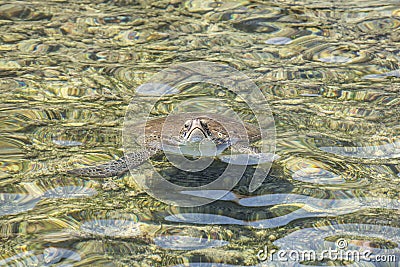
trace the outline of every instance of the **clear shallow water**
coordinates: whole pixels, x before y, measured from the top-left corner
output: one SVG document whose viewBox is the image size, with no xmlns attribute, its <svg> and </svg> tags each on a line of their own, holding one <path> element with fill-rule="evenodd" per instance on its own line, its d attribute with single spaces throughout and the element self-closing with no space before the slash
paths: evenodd
<svg viewBox="0 0 400 267">
<path fill-rule="evenodd" d="M 400 5 L 398 1 L 226 1 L 215 3 L 211 1 L 140 1 L 117 0 L 82 2 L 1 2 L 0 9 L 0 119 L 0 240 L 0 266 L 181 266 L 254 266 L 261 264 L 255 254 L 265 247 L 287 249 L 318 249 L 334 247 L 335 237 L 344 237 L 354 248 L 371 248 L 375 253 L 399 255 L 399 199 L 400 195 L 399 130 L 399 89 Z M 246 74 L 261 88 L 273 111 L 277 133 L 277 155 L 268 178 L 256 192 L 248 193 L 246 181 L 253 170 L 249 167 L 243 180 L 230 192 L 182 192 L 182 195 L 211 198 L 226 193 L 222 199 L 202 207 L 190 208 L 170 207 L 150 197 L 135 185 L 132 176 L 128 174 L 119 179 L 82 179 L 64 174 L 75 166 L 96 164 L 122 156 L 122 126 L 126 109 L 133 98 L 147 89 L 134 90 L 153 75 L 171 65 L 195 60 L 203 60 L 227 64 Z M 211 170 L 195 175 L 177 171 L 160 157 L 152 163 L 177 183 L 187 185 L 210 181 L 218 175 L 223 162 L 216 162 Z M 190 96 L 215 96 L 238 105 L 238 112 L 251 123 L 252 118 L 234 95 L 219 88 L 199 85 L 187 88 Z M 154 115 L 166 115 L 179 105 L 179 99 L 157 104 Z M 353 266 L 391 266 L 387 263 L 360 262 Z M 208 109 L 207 102 L 199 102 L 195 110 Z M 292 266 L 287 263 L 275 262 L 265 266 Z M 312 266 L 322 266 L 322 262 L 312 262 Z M 342 265 L 340 261 L 324 263 Z"/>
</svg>

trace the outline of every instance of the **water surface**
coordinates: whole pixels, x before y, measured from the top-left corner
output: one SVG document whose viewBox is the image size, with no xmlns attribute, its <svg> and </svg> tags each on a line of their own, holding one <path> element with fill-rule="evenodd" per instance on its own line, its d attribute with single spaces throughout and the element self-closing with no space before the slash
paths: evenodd
<svg viewBox="0 0 400 267">
<path fill-rule="evenodd" d="M 335 246 L 335 239 L 342 237 L 355 249 L 370 249 L 376 254 L 396 255 L 399 263 L 400 134 L 399 121 L 400 4 L 398 0 L 380 1 L 329 1 L 325 0 L 233 1 L 172 0 L 168 1 L 121 0 L 89 1 L 0 1 L 0 240 L 0 266 L 256 266 L 261 264 L 256 253 L 261 249 L 324 249 Z M 217 195 L 223 198 L 205 206 L 192 208 L 168 206 L 150 196 L 137 187 L 132 174 L 112 179 L 84 179 L 67 175 L 65 171 L 79 166 L 99 164 L 122 156 L 122 130 L 125 111 L 131 100 L 138 96 L 160 94 L 142 86 L 154 74 L 172 65 L 197 60 L 215 62 L 228 65 L 244 73 L 258 85 L 269 102 L 275 119 L 277 146 L 270 174 L 258 190 L 249 194 L 247 179 L 255 169 L 249 166 L 242 180 L 231 192 L 185 191 L 181 195 L 213 199 Z M 237 107 L 236 111 L 248 122 L 254 122 L 247 108 L 230 91 L 210 85 L 195 84 L 186 87 L 186 98 L 161 102 L 156 105 L 153 116 L 167 115 L 187 99 L 204 96 L 218 99 Z M 174 182 L 187 186 L 212 181 L 230 159 L 221 157 L 207 171 L 191 175 L 177 170 L 162 157 L 151 162 Z M 341 266 L 343 262 L 326 260 L 322 262 L 264 262 L 265 266 Z M 347 262 L 348 266 L 395 266 L 380 262 Z M 189 107 L 195 110 L 206 110 L 215 105 L 207 101 L 200 101 Z M 176 89 L 166 87 L 164 93 L 173 94 Z"/>
</svg>

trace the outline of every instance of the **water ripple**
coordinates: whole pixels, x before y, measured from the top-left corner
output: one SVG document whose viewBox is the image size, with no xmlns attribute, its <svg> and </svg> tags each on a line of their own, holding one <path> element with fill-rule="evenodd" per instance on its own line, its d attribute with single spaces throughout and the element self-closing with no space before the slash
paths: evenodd
<svg viewBox="0 0 400 267">
<path fill-rule="evenodd" d="M 200 13 L 212 11 L 223 11 L 236 8 L 237 7 L 241 7 L 242 5 L 242 1 L 236 1 L 238 0 L 226 2 L 218 2 L 207 0 L 189 0 L 185 2 L 185 7 L 189 12 Z"/>
<path fill-rule="evenodd" d="M 79 186 L 73 185 L 48 189 L 46 192 L 42 193 L 41 188 L 31 184 L 27 183 L 25 190 L 30 190 L 31 194 L 2 193 L 0 193 L 0 216 L 16 214 L 28 211 L 33 209 L 42 198 L 77 198 L 88 197 L 96 195 L 97 191 L 93 188 L 83 186 Z"/>
<path fill-rule="evenodd" d="M 244 154 L 222 155 L 218 155 L 218 157 L 221 161 L 229 164 L 238 165 L 249 165 L 247 166 L 253 165 L 264 164 L 262 163 L 272 162 L 280 158 L 279 156 L 271 153 L 256 153 L 254 154 Z"/>
<path fill-rule="evenodd" d="M 395 77 L 400 78 L 400 70 L 394 70 L 385 73 L 379 74 L 372 74 L 366 75 L 361 78 L 365 79 L 380 79 L 390 77 Z"/>
<path fill-rule="evenodd" d="M 166 84 L 156 83 L 146 83 L 136 88 L 136 93 L 140 94 L 141 95 L 157 96 L 168 95 L 173 95 L 179 93 L 179 90 Z"/>
<path fill-rule="evenodd" d="M 382 145 L 371 146 L 355 147 L 319 147 L 320 150 L 330 153 L 342 156 L 358 158 L 374 159 L 378 159 L 399 158 L 400 156 L 400 141 L 395 141 L 395 142 Z"/>
<path fill-rule="evenodd" d="M 51 189 L 47 190 L 43 195 L 43 197 L 48 198 L 77 198 L 88 197 L 93 196 L 97 194 L 97 192 L 94 188 L 90 188 L 83 186 L 65 186 L 63 187 L 58 187 Z"/>
<path fill-rule="evenodd" d="M 250 33 L 254 33 L 254 32 L 267 34 L 265 33 L 273 33 L 279 31 L 280 29 L 277 25 L 270 21 L 272 20 L 268 18 L 249 18 L 251 19 L 247 19 L 233 23 L 233 27 L 239 30 Z"/>
<path fill-rule="evenodd" d="M 341 176 L 320 168 L 304 168 L 295 172 L 292 176 L 293 179 L 296 180 L 309 183 L 324 184 L 341 184 L 345 183 L 345 181 Z"/>
<path fill-rule="evenodd" d="M 214 263 L 196 262 L 192 262 L 192 263 L 176 265 L 172 266 L 173 267 L 239 267 L 242 265 L 233 265 L 221 263 Z"/>
<path fill-rule="evenodd" d="M 381 18 L 377 19 L 369 19 L 358 23 L 357 26 L 360 30 L 361 31 L 370 34 L 374 33 L 378 33 L 381 34 L 385 32 L 389 32 L 400 27 L 400 21 L 396 19 L 388 18 Z"/>
<path fill-rule="evenodd" d="M 287 37 L 273 37 L 275 38 L 271 38 L 265 41 L 266 44 L 279 45 L 283 45 L 290 44 L 292 41 L 293 40 Z"/>
<path fill-rule="evenodd" d="M 88 25 L 93 25 L 93 26 L 97 25 L 112 24 L 118 24 L 130 22 L 132 19 L 132 17 L 130 16 L 105 16 L 103 17 L 98 17 L 90 18 L 86 18 L 85 21 Z"/>
<path fill-rule="evenodd" d="M 23 3 L 20 3 L 16 4 L 5 4 L 0 6 L 0 19 L 11 20 L 23 20 L 32 21 L 44 19 L 49 19 L 53 16 L 52 15 L 37 11 L 35 9 L 28 6 Z"/>
<path fill-rule="evenodd" d="M 16 214 L 24 212 L 33 209 L 38 202 L 40 201 L 40 197 L 24 194 L 1 193 L 0 193 L 0 216 L 7 215 Z"/>
<path fill-rule="evenodd" d="M 361 198 L 339 199 L 320 199 L 303 195 L 289 194 L 271 194 L 259 196 L 243 198 L 239 200 L 239 205 L 246 207 L 262 207 L 278 205 L 278 206 L 287 205 L 291 205 L 297 209 L 287 214 L 273 218 L 250 221 L 236 219 L 229 216 L 205 213 L 182 213 L 166 216 L 164 220 L 175 222 L 212 225 L 216 224 L 223 225 L 238 225 L 251 226 L 257 228 L 273 228 L 286 225 L 294 220 L 311 217 L 321 217 L 342 215 L 356 212 L 362 209 L 374 208 L 378 208 L 400 210 L 400 200 L 377 198 Z"/>
<path fill-rule="evenodd" d="M 334 64 L 336 63 L 340 64 L 345 63 L 361 62 L 366 61 L 369 59 L 366 53 L 360 51 L 358 47 L 353 44 L 328 44 L 324 43 L 318 44 L 317 42 L 314 46 L 309 48 L 305 53 L 307 57 L 315 61 L 319 61 L 321 62 Z"/>
<path fill-rule="evenodd" d="M 209 239 L 196 237 L 186 236 L 172 235 L 174 236 L 159 236 L 154 239 L 155 244 L 165 249 L 182 250 L 195 250 L 216 247 L 220 247 L 229 244 L 229 242 L 223 240 Z"/>
<path fill-rule="evenodd" d="M 188 191 L 181 191 L 182 194 L 185 194 L 200 197 L 204 197 L 209 199 L 220 200 L 230 201 L 237 200 L 238 198 L 238 196 L 232 192 L 231 191 L 221 190 L 206 190 L 190 191 L 186 190 Z"/>
<path fill-rule="evenodd" d="M 76 262 L 81 261 L 81 256 L 77 253 L 73 251 L 65 249 L 53 247 L 50 247 L 43 250 L 43 254 L 35 254 L 35 251 L 30 251 L 22 252 L 8 258 L 0 260 L 0 265 L 2 266 L 7 264 L 7 266 L 52 266 L 58 262 L 63 261 L 62 265 L 56 265 L 59 266 L 72 266 L 72 264 L 67 265 L 64 261 L 71 262 Z"/>
<path fill-rule="evenodd" d="M 101 236 L 117 237 L 128 238 L 137 236 L 141 234 L 139 226 L 137 222 L 132 220 L 118 219 L 119 220 L 107 219 L 95 219 L 97 220 L 87 221 L 81 225 L 80 229 L 83 233 Z"/>
<path fill-rule="evenodd" d="M 165 220 L 173 222 L 180 222 L 198 224 L 219 224 L 223 225 L 225 224 L 242 225 L 246 224 L 241 220 L 238 220 L 227 216 L 211 214 L 199 213 L 179 213 L 181 214 L 176 214 L 167 216 L 166 215 Z"/>
</svg>

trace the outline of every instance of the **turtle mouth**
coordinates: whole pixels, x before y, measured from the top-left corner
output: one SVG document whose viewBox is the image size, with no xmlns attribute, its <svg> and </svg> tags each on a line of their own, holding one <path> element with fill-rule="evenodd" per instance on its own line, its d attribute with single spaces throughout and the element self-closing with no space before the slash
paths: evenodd
<svg viewBox="0 0 400 267">
<path fill-rule="evenodd" d="M 190 131 L 187 135 L 187 141 L 192 142 L 200 142 L 205 139 L 207 138 L 207 136 L 206 132 L 202 129 L 198 127 L 196 127 Z"/>
</svg>

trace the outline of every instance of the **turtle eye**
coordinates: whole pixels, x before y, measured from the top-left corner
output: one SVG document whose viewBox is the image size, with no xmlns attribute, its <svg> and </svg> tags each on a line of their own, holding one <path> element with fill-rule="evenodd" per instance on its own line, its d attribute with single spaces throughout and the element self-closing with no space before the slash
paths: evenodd
<svg viewBox="0 0 400 267">
<path fill-rule="evenodd" d="M 187 128 L 190 126 L 190 120 L 189 120 L 185 122 L 184 127 Z"/>
</svg>

